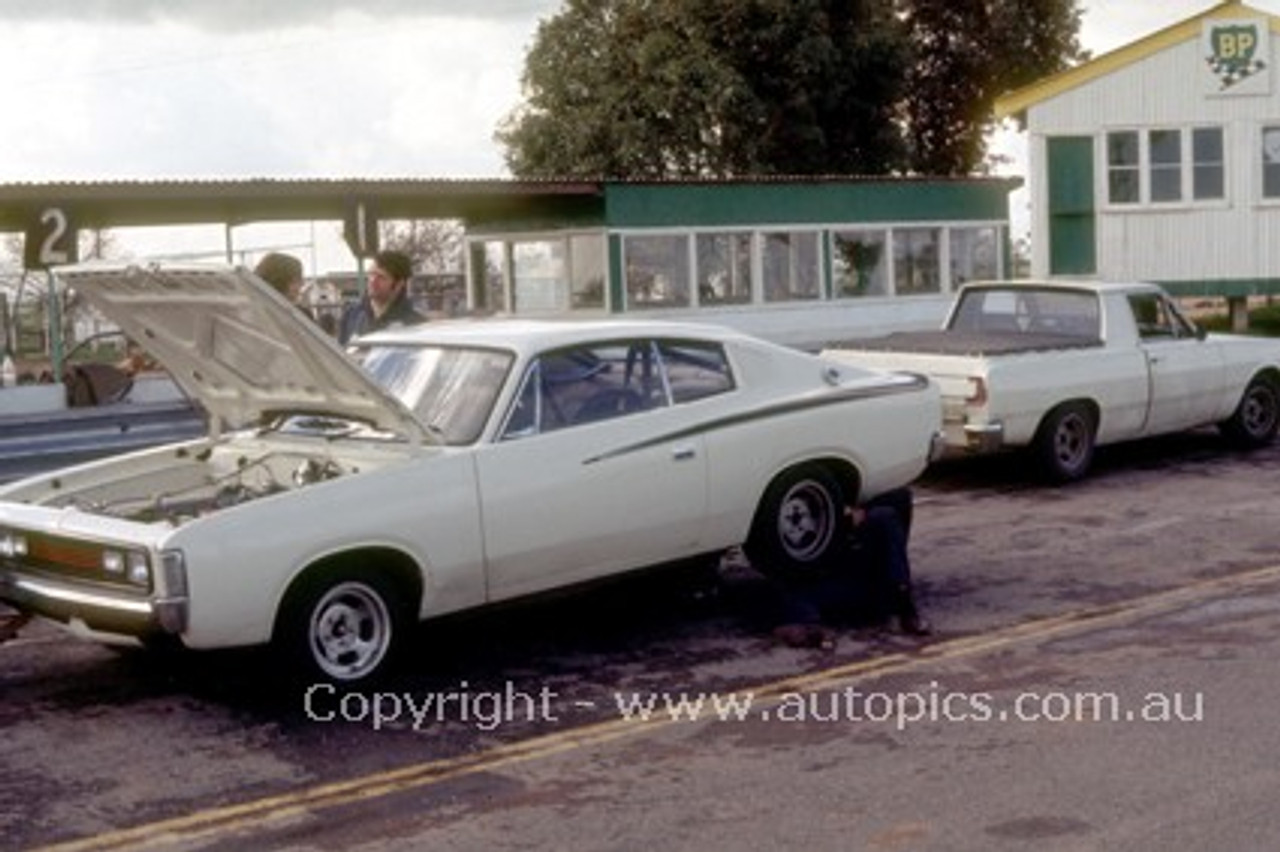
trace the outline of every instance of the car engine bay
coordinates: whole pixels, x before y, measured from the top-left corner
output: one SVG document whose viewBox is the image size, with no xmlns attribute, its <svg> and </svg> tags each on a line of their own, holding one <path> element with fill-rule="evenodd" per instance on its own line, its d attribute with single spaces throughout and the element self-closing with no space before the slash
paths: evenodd
<svg viewBox="0 0 1280 852">
<path fill-rule="evenodd" d="M 87 513 L 146 523 L 166 523 L 173 526 L 258 499 L 327 481 L 358 471 L 360 467 L 321 453 L 296 450 L 266 449 L 258 454 L 221 446 L 194 453 L 178 452 L 168 465 L 114 477 L 111 481 L 88 481 L 81 487 L 53 479 L 46 499 L 35 501 L 54 508 L 74 508 Z"/>
</svg>

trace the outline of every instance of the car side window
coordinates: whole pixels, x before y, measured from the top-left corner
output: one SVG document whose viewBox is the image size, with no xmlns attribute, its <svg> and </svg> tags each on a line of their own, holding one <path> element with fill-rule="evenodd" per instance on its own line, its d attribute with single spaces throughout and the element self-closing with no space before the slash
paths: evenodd
<svg viewBox="0 0 1280 852">
<path fill-rule="evenodd" d="M 685 403 L 733 390 L 735 382 L 727 357 L 722 347 L 711 343 L 687 341 L 664 341 L 657 344 L 663 363 L 665 380 L 671 400 L 676 404 Z"/>
<path fill-rule="evenodd" d="M 529 366 L 503 433 L 503 439 L 511 439 L 609 420 L 668 405 L 670 397 L 660 371 L 660 360 L 652 340 L 627 341 L 569 348 L 544 353 Z"/>
<path fill-rule="evenodd" d="M 1153 293 L 1141 293 L 1128 296 L 1140 338 L 1145 339 L 1165 339 L 1179 336 L 1180 325 L 1159 294 Z"/>
</svg>

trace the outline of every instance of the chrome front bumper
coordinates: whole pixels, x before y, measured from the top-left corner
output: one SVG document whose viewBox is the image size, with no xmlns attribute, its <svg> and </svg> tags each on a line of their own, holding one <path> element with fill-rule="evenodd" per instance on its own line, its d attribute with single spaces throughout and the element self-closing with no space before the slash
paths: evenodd
<svg viewBox="0 0 1280 852">
<path fill-rule="evenodd" d="M 21 611 L 68 624 L 79 623 L 96 632 L 138 637 L 160 634 L 177 634 L 186 630 L 190 603 L 185 596 L 159 598 L 135 596 L 83 584 L 75 584 L 42 574 L 30 573 L 11 565 L 0 565 L 0 600 Z"/>
</svg>

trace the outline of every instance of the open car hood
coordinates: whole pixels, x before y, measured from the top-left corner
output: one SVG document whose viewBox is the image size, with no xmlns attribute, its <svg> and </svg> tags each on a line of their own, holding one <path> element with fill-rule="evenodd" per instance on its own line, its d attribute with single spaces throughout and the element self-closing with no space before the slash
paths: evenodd
<svg viewBox="0 0 1280 852">
<path fill-rule="evenodd" d="M 57 269 L 57 276 L 168 369 L 176 382 L 211 414 L 234 428 L 259 424 L 278 413 L 312 413 L 356 420 L 418 440 L 429 440 L 428 433 L 403 404 L 381 387 L 350 358 L 329 335 L 248 270 L 223 266 L 186 265 L 158 266 L 84 264 Z"/>
</svg>

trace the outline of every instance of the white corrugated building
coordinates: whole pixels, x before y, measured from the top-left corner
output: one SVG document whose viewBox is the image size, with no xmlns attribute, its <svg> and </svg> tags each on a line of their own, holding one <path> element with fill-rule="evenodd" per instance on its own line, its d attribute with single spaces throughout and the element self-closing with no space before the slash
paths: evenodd
<svg viewBox="0 0 1280 852">
<path fill-rule="evenodd" d="M 1004 96 L 996 104 L 997 117 L 1017 117 L 1027 129 L 1033 276 L 1081 276 L 1158 281 L 1176 294 L 1228 296 L 1238 324 L 1246 296 L 1280 290 L 1280 18 L 1239 2 L 1224 2 L 1121 48 Z"/>
</svg>

